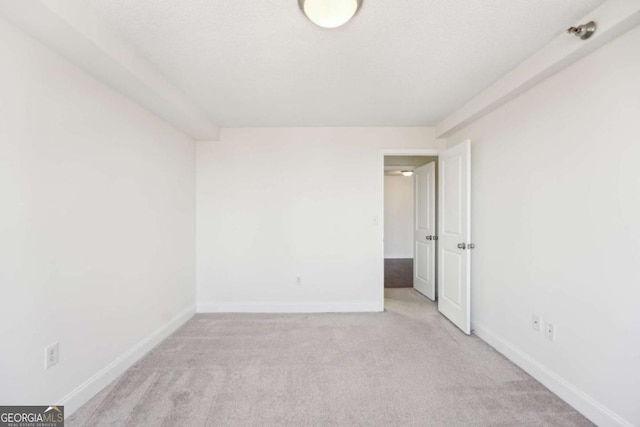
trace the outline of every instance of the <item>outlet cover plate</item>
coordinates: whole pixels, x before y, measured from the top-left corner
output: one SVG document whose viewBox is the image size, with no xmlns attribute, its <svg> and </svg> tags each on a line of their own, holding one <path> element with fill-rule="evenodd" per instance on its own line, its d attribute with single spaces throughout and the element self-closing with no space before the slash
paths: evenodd
<svg viewBox="0 0 640 427">
<path fill-rule="evenodd" d="M 554 342 L 555 340 L 555 327 L 554 325 L 550 323 L 546 323 L 545 326 L 545 336 L 547 340 Z"/>
<path fill-rule="evenodd" d="M 537 332 L 539 332 L 541 327 L 541 320 L 540 316 L 536 314 L 532 314 L 532 319 L 531 317 L 532 325 L 532 329 Z"/>
</svg>

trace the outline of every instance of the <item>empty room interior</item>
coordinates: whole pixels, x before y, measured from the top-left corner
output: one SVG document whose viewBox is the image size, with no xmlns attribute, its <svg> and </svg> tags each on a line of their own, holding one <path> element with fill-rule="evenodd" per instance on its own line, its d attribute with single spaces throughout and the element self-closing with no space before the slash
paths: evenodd
<svg viewBox="0 0 640 427">
<path fill-rule="evenodd" d="M 640 0 L 332 0 L 244 1 L 218 0 L 0 0 L 0 426 L 640 426 L 640 253 Z"/>
</svg>

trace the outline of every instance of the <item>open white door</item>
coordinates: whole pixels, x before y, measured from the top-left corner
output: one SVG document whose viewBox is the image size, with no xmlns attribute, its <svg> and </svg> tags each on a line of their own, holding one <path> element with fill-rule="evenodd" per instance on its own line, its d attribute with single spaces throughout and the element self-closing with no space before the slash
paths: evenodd
<svg viewBox="0 0 640 427">
<path fill-rule="evenodd" d="M 439 205 L 438 300 L 438 310 L 449 319 L 465 333 L 470 334 L 470 209 L 470 142 L 468 140 L 439 154 L 439 184 L 438 201 Z"/>
<path fill-rule="evenodd" d="M 435 300 L 435 259 L 436 255 L 435 238 L 436 233 L 435 226 L 435 193 L 436 189 L 435 180 L 435 162 L 431 162 L 414 170 L 414 197 L 415 203 L 414 226 L 414 288 L 431 300 Z"/>
</svg>

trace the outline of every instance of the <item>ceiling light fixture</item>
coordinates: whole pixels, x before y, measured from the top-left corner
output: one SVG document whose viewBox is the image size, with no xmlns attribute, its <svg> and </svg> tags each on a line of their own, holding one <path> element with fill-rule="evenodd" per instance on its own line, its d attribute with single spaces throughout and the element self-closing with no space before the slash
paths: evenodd
<svg viewBox="0 0 640 427">
<path fill-rule="evenodd" d="M 312 22 L 321 27 L 326 28 L 336 28 L 345 24 L 356 14 L 361 7 L 363 0 L 298 0 L 299 6 L 302 11 Z"/>
<path fill-rule="evenodd" d="M 408 177 L 412 176 L 414 172 L 409 170 L 403 170 L 405 171 L 401 171 L 401 173 L 403 176 Z"/>
</svg>

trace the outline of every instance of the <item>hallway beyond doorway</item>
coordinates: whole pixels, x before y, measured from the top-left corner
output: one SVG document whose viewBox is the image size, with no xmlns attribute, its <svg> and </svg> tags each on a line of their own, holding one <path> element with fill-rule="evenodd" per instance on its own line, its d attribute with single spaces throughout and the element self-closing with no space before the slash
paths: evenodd
<svg viewBox="0 0 640 427">
<path fill-rule="evenodd" d="M 384 259 L 384 288 L 409 288 L 413 287 L 413 258 L 403 258 L 401 259 Z"/>
</svg>

